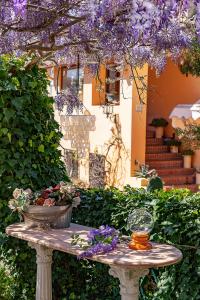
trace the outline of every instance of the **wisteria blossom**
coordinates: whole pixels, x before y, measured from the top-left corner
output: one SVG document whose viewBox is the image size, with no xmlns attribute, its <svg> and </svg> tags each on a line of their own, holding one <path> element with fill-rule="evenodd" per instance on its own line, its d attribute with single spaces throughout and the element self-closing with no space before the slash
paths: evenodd
<svg viewBox="0 0 200 300">
<path fill-rule="evenodd" d="M 116 249 L 117 245 L 119 242 L 119 232 L 114 228 L 107 225 L 103 225 L 96 229 L 92 229 L 87 235 L 87 239 L 85 240 L 76 235 L 72 237 L 72 245 L 76 245 L 78 244 L 80 248 L 85 249 L 78 257 L 80 259 L 85 259 L 93 256 L 98 254 L 102 254 L 110 252 Z"/>
<path fill-rule="evenodd" d="M 104 61 L 114 59 L 118 63 L 123 65 L 128 62 L 133 66 L 140 66 L 147 62 L 158 70 L 162 70 L 166 62 L 166 58 L 169 54 L 175 57 L 179 56 L 184 48 L 189 47 L 194 37 L 200 36 L 200 0 L 100 0 L 70 0 L 66 1 L 62 0 L 1 0 L 0 11 L 0 54 L 14 52 L 18 54 L 25 52 L 36 55 L 33 60 L 37 62 L 40 59 L 53 59 L 59 62 L 72 63 L 79 53 L 82 64 L 96 64 L 100 61 Z"/>
</svg>

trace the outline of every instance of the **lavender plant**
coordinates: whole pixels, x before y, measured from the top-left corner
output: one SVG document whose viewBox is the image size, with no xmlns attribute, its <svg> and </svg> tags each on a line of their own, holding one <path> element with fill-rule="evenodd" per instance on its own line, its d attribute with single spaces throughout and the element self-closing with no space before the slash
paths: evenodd
<svg viewBox="0 0 200 300">
<path fill-rule="evenodd" d="M 80 259 L 90 258 L 91 257 L 98 254 L 102 254 L 107 253 L 113 251 L 117 246 L 118 241 L 119 243 L 119 232 L 114 228 L 107 225 L 106 226 L 102 225 L 97 229 L 93 229 L 89 232 L 87 236 L 87 240 L 83 239 L 78 235 L 73 235 L 72 238 L 72 245 L 79 245 L 81 249 L 84 249 L 85 251 L 81 253 L 78 257 Z"/>
</svg>

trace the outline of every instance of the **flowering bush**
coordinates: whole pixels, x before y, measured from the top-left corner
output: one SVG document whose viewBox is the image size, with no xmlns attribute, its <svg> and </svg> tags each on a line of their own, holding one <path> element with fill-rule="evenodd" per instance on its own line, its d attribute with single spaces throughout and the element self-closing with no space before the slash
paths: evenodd
<svg viewBox="0 0 200 300">
<path fill-rule="evenodd" d="M 79 235 L 72 235 L 73 239 L 72 244 L 74 245 L 78 244 L 82 248 L 86 250 L 78 256 L 80 259 L 92 257 L 93 255 L 107 253 L 115 249 L 119 240 L 119 232 L 114 228 L 107 225 L 105 226 L 103 225 L 98 228 L 100 229 L 93 229 L 88 233 L 87 238 L 89 239 L 85 240 L 80 238 Z"/>
<path fill-rule="evenodd" d="M 76 187 L 70 183 L 66 182 L 60 182 L 60 183 L 53 187 L 49 187 L 40 191 L 34 192 L 30 189 L 23 190 L 23 189 L 16 188 L 13 193 L 13 197 L 14 198 L 9 201 L 9 206 L 11 210 L 17 211 L 21 212 L 21 211 L 25 210 L 28 205 L 34 205 L 50 207 L 53 206 L 60 206 L 70 204 L 74 203 L 73 204 L 73 206 L 77 206 L 80 202 L 79 194 L 77 191 Z"/>
</svg>

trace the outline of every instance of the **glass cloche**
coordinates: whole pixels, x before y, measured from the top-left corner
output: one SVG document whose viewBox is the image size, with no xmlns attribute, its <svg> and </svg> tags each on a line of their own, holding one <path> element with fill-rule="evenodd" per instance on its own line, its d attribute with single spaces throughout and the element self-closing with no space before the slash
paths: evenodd
<svg viewBox="0 0 200 300">
<path fill-rule="evenodd" d="M 136 250 L 147 250 L 152 248 L 152 247 L 149 241 L 149 234 L 151 231 L 153 227 L 153 218 L 151 214 L 141 207 L 140 209 L 136 209 L 129 214 L 127 224 L 128 229 L 132 231 L 132 235 L 131 236 L 132 240 L 129 244 L 129 248 Z"/>
</svg>

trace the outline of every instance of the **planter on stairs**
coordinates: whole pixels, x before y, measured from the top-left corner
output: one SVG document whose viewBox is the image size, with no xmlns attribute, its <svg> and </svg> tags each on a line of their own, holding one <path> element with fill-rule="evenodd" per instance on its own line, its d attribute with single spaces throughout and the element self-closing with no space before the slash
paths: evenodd
<svg viewBox="0 0 200 300">
<path fill-rule="evenodd" d="M 164 135 L 164 127 L 156 127 L 155 130 L 155 134 L 156 138 L 162 138 Z"/>
<path fill-rule="evenodd" d="M 155 132 L 156 138 L 162 138 L 164 135 L 164 126 L 165 128 L 168 124 L 168 122 L 163 118 L 158 118 L 153 119 L 150 125 L 154 127 L 155 127 Z"/>
<path fill-rule="evenodd" d="M 185 150 L 182 152 L 184 164 L 184 168 L 191 168 L 192 162 L 192 157 L 194 153 L 193 150 L 189 149 L 188 149 L 186 150 Z"/>
<path fill-rule="evenodd" d="M 178 153 L 179 151 L 179 146 L 181 145 L 181 141 L 174 139 L 170 139 L 166 141 L 165 144 L 170 147 L 170 152 L 173 153 Z"/>
<path fill-rule="evenodd" d="M 191 163 L 192 159 L 191 161 L 192 157 L 189 155 L 185 155 L 183 156 L 184 164 L 184 168 L 191 168 Z"/>
<path fill-rule="evenodd" d="M 173 153 L 178 153 L 179 151 L 179 150 L 178 146 L 170 146 L 170 152 Z"/>
</svg>

